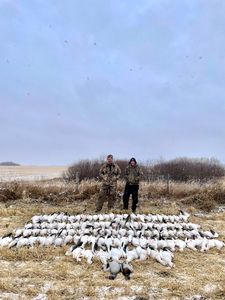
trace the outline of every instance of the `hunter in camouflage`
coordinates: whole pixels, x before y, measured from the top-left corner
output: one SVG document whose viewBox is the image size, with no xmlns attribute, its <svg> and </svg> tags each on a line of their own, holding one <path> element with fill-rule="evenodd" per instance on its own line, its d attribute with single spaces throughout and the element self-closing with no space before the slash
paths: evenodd
<svg viewBox="0 0 225 300">
<path fill-rule="evenodd" d="M 142 172 L 140 168 L 137 163 L 135 158 L 131 158 L 128 165 L 125 170 L 125 177 L 126 183 L 123 197 L 123 201 L 124 209 L 128 209 L 129 199 L 130 195 L 132 195 L 132 211 L 135 212 L 136 210 L 137 205 L 138 201 L 138 197 L 139 183 Z"/>
<path fill-rule="evenodd" d="M 121 171 L 119 167 L 116 163 L 113 162 L 113 157 L 111 154 L 107 156 L 107 161 L 101 168 L 99 174 L 102 181 L 102 184 L 98 200 L 96 206 L 96 212 L 100 211 L 102 208 L 104 203 L 107 199 L 108 197 L 108 209 L 109 209 L 113 208 L 116 200 L 116 193 L 117 181 L 120 177 Z"/>
</svg>

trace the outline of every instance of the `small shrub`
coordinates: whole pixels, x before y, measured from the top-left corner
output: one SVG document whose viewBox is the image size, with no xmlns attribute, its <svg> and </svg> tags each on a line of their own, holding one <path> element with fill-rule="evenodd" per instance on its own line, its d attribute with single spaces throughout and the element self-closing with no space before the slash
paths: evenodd
<svg viewBox="0 0 225 300">
<path fill-rule="evenodd" d="M 166 178 L 168 174 L 172 180 L 179 181 L 188 181 L 192 180 L 207 181 L 212 179 L 221 177 L 225 175 L 225 170 L 218 160 L 214 159 L 205 159 L 207 158 L 197 159 L 179 158 L 172 160 L 159 162 L 153 165 L 150 169 L 150 173 L 154 176 L 162 176 Z"/>
</svg>

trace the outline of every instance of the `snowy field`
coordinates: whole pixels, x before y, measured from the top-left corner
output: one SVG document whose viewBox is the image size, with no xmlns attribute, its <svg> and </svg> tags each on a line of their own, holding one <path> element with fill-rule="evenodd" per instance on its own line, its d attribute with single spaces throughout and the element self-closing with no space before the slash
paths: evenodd
<svg viewBox="0 0 225 300">
<path fill-rule="evenodd" d="M 28 181 L 32 181 L 50 179 L 57 178 L 61 177 L 64 171 L 66 171 L 67 167 L 63 166 L 0 166 L 0 182 L 19 181 L 24 180 Z"/>
</svg>

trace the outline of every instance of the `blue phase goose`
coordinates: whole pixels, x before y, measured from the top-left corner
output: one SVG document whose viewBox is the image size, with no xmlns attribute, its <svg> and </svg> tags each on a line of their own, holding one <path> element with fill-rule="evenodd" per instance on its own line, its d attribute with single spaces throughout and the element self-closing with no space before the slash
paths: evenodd
<svg viewBox="0 0 225 300">
<path fill-rule="evenodd" d="M 112 261 L 108 262 L 104 270 L 110 272 L 110 274 L 108 278 L 112 280 L 114 280 L 121 271 L 121 263 L 120 263 L 116 261 Z"/>
</svg>

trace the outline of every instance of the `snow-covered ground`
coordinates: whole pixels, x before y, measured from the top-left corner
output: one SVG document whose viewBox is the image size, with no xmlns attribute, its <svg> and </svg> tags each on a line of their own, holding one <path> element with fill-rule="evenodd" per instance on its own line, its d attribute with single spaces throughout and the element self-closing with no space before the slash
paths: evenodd
<svg viewBox="0 0 225 300">
<path fill-rule="evenodd" d="M 66 171 L 67 167 L 63 166 L 0 166 L 0 182 L 19 181 L 24 180 L 29 181 L 33 181 L 40 180 L 57 178 L 61 177 L 64 171 Z"/>
</svg>

